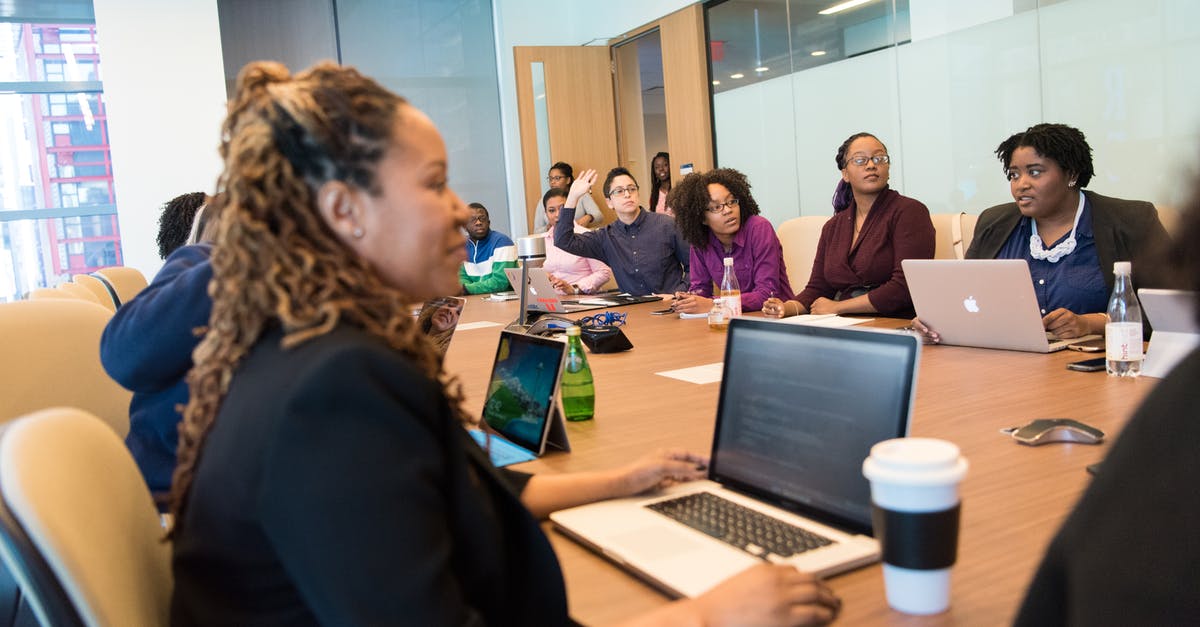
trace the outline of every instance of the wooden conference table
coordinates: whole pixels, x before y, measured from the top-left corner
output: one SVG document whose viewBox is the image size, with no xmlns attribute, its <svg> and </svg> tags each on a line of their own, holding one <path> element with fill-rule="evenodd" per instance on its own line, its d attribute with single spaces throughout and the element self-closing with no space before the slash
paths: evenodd
<svg viewBox="0 0 1200 627">
<path fill-rule="evenodd" d="M 878 564 L 830 578 L 830 584 L 844 601 L 841 624 L 989 625 L 1010 623 L 1048 543 L 1090 480 L 1084 467 L 1101 460 L 1135 408 L 1157 380 L 1128 380 L 1065 370 L 1065 364 L 1085 356 L 1070 350 L 1048 355 L 943 346 L 925 346 L 922 353 L 911 435 L 937 437 L 955 442 L 972 465 L 961 487 L 963 509 L 958 562 L 954 568 L 951 610 L 931 617 L 912 617 L 889 609 L 884 598 L 881 569 Z M 530 472 L 564 472 L 611 468 L 663 447 L 682 447 L 706 454 L 710 451 L 719 384 L 698 385 L 654 374 L 661 371 L 722 362 L 726 334 L 709 330 L 705 320 L 649 315 L 664 305 L 651 303 L 615 309 L 629 313 L 625 331 L 635 348 L 627 353 L 588 355 L 596 383 L 596 419 L 567 425 L 572 453 L 555 452 L 517 468 Z M 588 625 L 610 624 L 665 604 L 670 599 L 544 524 L 563 567 L 572 617 Z M 458 330 L 447 355 L 447 368 L 464 383 L 467 410 L 479 415 L 501 326 Z M 1102 445 L 1054 444 L 1037 447 L 1022 446 L 997 430 L 1043 417 L 1073 417 L 1103 429 L 1109 436 Z M 470 296 L 459 325 L 486 320 L 506 324 L 517 316 L 516 302 L 497 303 Z M 897 328 L 906 322 L 881 318 L 868 325 Z"/>
</svg>

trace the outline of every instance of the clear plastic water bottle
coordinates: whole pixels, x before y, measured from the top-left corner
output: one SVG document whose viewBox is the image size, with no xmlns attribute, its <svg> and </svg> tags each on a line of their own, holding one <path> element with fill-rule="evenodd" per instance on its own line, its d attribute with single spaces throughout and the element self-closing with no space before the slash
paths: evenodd
<svg viewBox="0 0 1200 627">
<path fill-rule="evenodd" d="M 566 331 L 568 342 L 567 355 L 560 390 L 564 417 L 569 421 L 583 421 L 592 419 L 594 415 L 595 396 L 593 378 L 580 337 L 581 329 L 577 326 L 569 326 Z"/>
<path fill-rule="evenodd" d="M 1110 376 L 1135 377 L 1140 375 L 1143 358 L 1142 325 L 1140 306 L 1135 294 L 1131 279 L 1131 262 L 1114 262 L 1115 281 L 1107 312 L 1109 321 L 1106 325 L 1106 370 Z"/>
<path fill-rule="evenodd" d="M 724 271 L 722 279 L 719 286 L 720 296 L 730 318 L 740 316 L 742 312 L 740 287 L 735 273 L 733 267 L 733 257 L 725 257 L 723 262 L 724 266 Z"/>
<path fill-rule="evenodd" d="M 713 304 L 707 316 L 708 325 L 711 330 L 722 331 L 727 329 L 729 322 L 728 311 L 722 298 L 713 298 Z"/>
</svg>

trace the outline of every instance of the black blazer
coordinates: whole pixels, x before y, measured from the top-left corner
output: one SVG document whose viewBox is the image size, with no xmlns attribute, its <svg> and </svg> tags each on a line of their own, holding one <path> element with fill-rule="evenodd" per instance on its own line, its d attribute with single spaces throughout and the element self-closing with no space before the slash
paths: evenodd
<svg viewBox="0 0 1200 627">
<path fill-rule="evenodd" d="M 1108 197 L 1085 190 L 1084 194 L 1091 206 L 1092 226 L 1101 273 L 1110 292 L 1114 285 L 1113 265 L 1114 261 L 1132 261 L 1134 287 L 1164 287 L 1151 259 L 1170 245 L 1170 239 L 1159 219 L 1155 208 L 1150 202 L 1126 200 Z M 1015 203 L 1007 203 L 984 210 L 977 221 L 972 242 L 965 256 L 969 259 L 994 259 L 1023 217 Z"/>
<path fill-rule="evenodd" d="M 175 585 L 172 609 L 173 625 L 448 625 L 455 624 L 552 625 L 568 623 L 564 581 L 549 542 L 518 496 L 523 480 L 516 487 L 497 471 L 451 415 L 441 385 L 420 373 L 405 357 L 363 331 L 343 324 L 331 332 L 285 352 L 279 330 L 267 331 L 238 368 L 201 456 L 173 555 Z"/>
</svg>

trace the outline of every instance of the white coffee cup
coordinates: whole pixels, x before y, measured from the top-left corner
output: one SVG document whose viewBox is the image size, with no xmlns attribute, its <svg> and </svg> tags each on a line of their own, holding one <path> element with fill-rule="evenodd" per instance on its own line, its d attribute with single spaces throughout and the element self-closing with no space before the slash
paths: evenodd
<svg viewBox="0 0 1200 627">
<path fill-rule="evenodd" d="M 863 475 L 870 481 L 876 536 L 881 539 L 884 558 L 883 569 L 886 595 L 889 607 L 910 614 L 934 614 L 947 610 L 950 600 L 950 574 L 957 548 L 959 502 L 958 485 L 969 467 L 957 446 L 947 441 L 929 438 L 899 438 L 877 443 L 863 464 Z"/>
</svg>

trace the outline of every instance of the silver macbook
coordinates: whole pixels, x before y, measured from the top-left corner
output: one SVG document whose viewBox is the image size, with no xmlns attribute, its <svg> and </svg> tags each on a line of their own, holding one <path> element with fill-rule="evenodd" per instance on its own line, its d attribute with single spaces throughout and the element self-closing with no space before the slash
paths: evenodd
<svg viewBox="0 0 1200 627">
<path fill-rule="evenodd" d="M 1045 330 L 1028 266 L 1024 260 L 924 260 L 906 259 L 901 263 L 916 312 L 921 321 L 940 335 L 942 344 L 1046 353 L 1066 348 L 1069 344 L 1099 338 L 1095 335 L 1063 340 L 1053 338 Z"/>
<path fill-rule="evenodd" d="M 825 577 L 879 560 L 879 545 L 871 536 L 870 488 L 860 468 L 873 443 L 907 434 L 915 388 L 920 346 L 913 335 L 886 331 L 789 325 L 767 320 L 739 318 L 730 322 L 708 480 L 681 484 L 650 496 L 605 501 L 550 514 L 556 529 L 610 559 L 673 596 L 695 597 L 734 574 L 763 561 L 784 562 Z M 718 518 L 743 522 L 721 526 Z"/>
<path fill-rule="evenodd" d="M 1197 323 L 1195 306 L 1197 294 L 1191 291 L 1155 289 L 1139 289 L 1138 295 L 1145 315 L 1153 330 L 1142 368 L 1142 375 L 1159 378 L 1165 377 L 1176 364 L 1200 344 L 1200 327 Z"/>
<path fill-rule="evenodd" d="M 526 302 L 526 310 L 553 313 L 572 313 L 605 308 L 612 305 L 606 304 L 595 304 L 587 305 L 574 301 L 564 301 L 552 286 L 549 280 L 548 274 L 544 268 L 528 268 L 527 286 L 528 294 Z M 510 283 L 519 294 L 521 279 L 521 268 L 506 268 L 505 271 Z"/>
</svg>

